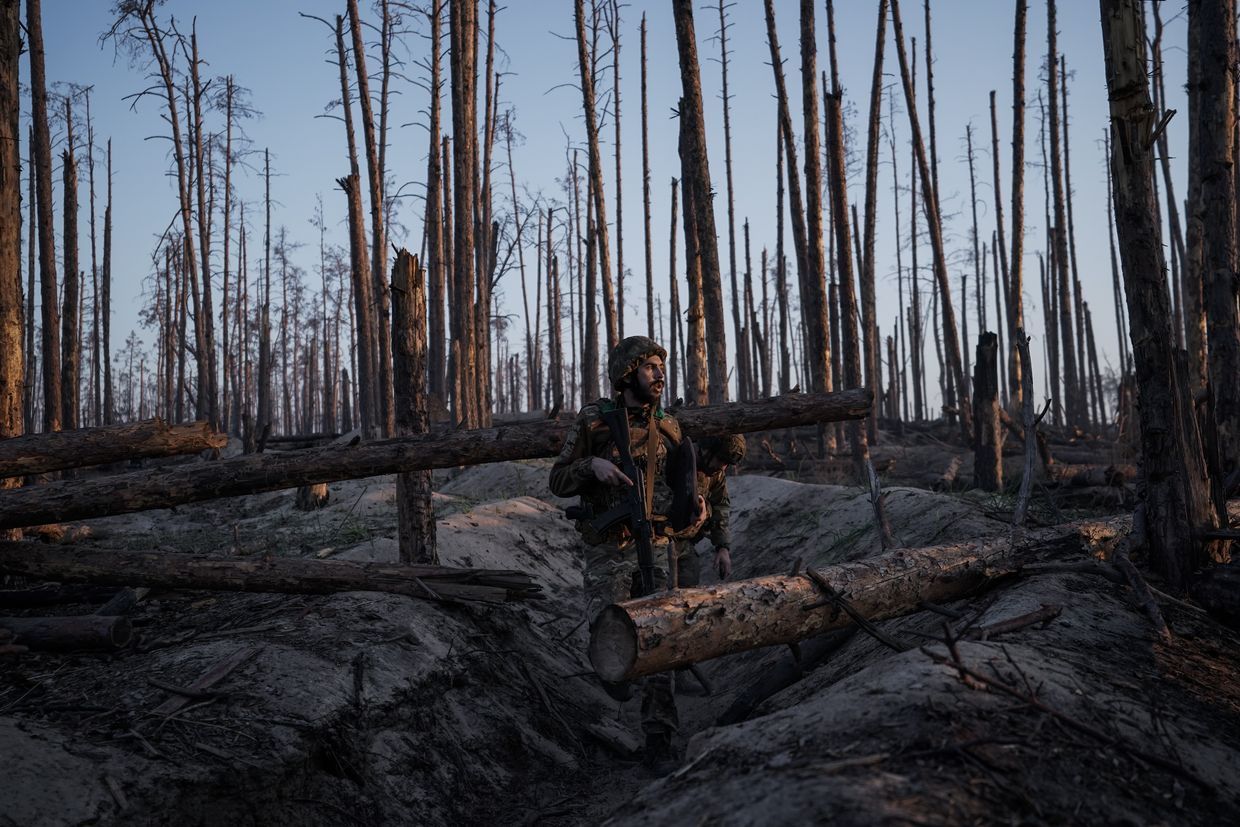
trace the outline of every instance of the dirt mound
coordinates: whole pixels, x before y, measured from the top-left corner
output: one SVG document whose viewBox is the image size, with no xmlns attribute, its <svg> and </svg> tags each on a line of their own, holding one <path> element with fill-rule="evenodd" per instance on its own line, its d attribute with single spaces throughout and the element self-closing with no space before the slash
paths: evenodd
<svg viewBox="0 0 1240 827">
<path fill-rule="evenodd" d="M 528 570 L 544 585 L 543 601 L 494 607 L 454 606 L 373 593 L 310 596 L 185 592 L 154 592 L 133 617 L 139 644 L 112 656 L 26 654 L 0 676 L 0 744 L 10 762 L 0 793 L 0 824 L 532 823 L 595 824 L 612 815 L 622 823 L 759 823 L 811 821 L 815 815 L 858 824 L 898 818 L 932 824 L 1022 817 L 1034 821 L 1112 820 L 1130 812 L 1174 822 L 1207 822 L 1235 804 L 1240 662 L 1213 643 L 1215 628 L 1187 611 L 1170 614 L 1177 643 L 1155 646 L 1142 619 L 1113 585 L 1070 576 L 1039 577 L 954 608 L 983 624 L 1055 602 L 1064 612 L 1045 629 L 1030 628 L 995 642 L 960 642 L 966 664 L 1035 690 L 1049 705 L 1107 731 L 1114 741 L 1181 760 L 1188 772 L 1177 777 L 1112 744 L 1101 744 L 1012 698 L 973 689 L 923 651 L 893 653 L 857 636 L 801 681 L 768 699 L 737 726 L 711 727 L 745 689 L 792 657 L 784 646 L 704 663 L 714 696 L 679 695 L 688 760 L 675 775 L 655 785 L 636 761 L 638 707 L 614 703 L 587 673 L 577 534 L 545 489 L 545 463 L 507 463 L 437 477 L 439 555 L 449 565 Z M 280 553 L 354 560 L 390 560 L 396 557 L 393 477 L 333 484 L 326 509 L 298 512 L 286 492 L 90 522 L 98 544 L 247 556 Z M 743 475 L 731 481 L 737 576 L 864 558 L 880 551 L 867 491 Z M 903 544 L 922 545 L 1000 533 L 1006 525 L 966 498 L 892 487 L 885 501 L 893 528 Z M 923 613 L 883 627 L 940 655 L 941 616 Z M 209 688 L 185 690 L 226 663 L 233 668 Z"/>
</svg>

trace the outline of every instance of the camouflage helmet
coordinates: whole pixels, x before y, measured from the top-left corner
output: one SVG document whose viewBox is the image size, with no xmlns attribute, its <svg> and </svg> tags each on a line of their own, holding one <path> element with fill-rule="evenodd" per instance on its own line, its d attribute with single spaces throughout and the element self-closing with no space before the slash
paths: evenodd
<svg viewBox="0 0 1240 827">
<path fill-rule="evenodd" d="M 608 377 L 613 389 L 620 391 L 625 380 L 650 356 L 655 355 L 666 361 L 667 355 L 665 349 L 647 336 L 630 336 L 622 340 L 611 350 L 608 363 Z"/>
<path fill-rule="evenodd" d="M 746 451 L 746 442 L 743 436 L 736 434 L 731 434 L 720 437 L 713 437 L 702 440 L 701 451 L 704 464 L 720 467 L 724 465 L 737 465 L 744 459 Z"/>
</svg>

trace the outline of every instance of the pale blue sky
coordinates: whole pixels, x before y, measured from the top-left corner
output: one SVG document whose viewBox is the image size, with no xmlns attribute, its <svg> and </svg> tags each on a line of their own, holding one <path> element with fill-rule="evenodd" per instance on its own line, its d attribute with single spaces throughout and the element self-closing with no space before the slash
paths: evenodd
<svg viewBox="0 0 1240 827">
<path fill-rule="evenodd" d="M 339 95 L 332 37 L 324 25 L 297 16 L 299 11 L 328 18 L 343 11 L 343 2 L 272 0 L 265 2 L 171 0 L 164 7 L 185 29 L 196 15 L 202 54 L 211 76 L 233 74 L 262 115 L 245 126 L 255 149 L 272 151 L 274 222 L 308 245 L 297 255 L 312 284 L 316 282 L 317 238 L 309 223 L 318 193 L 325 201 L 331 241 L 344 243 L 344 201 L 333 180 L 347 171 L 342 124 L 319 115 Z M 132 108 L 124 98 L 146 86 L 142 72 L 98 39 L 112 21 L 107 0 L 43 0 L 48 81 L 94 84 L 93 112 L 98 142 L 113 138 L 115 175 L 114 352 L 135 327 L 154 241 L 173 218 L 176 205 L 167 141 L 145 139 L 163 131 L 160 102 L 152 97 Z M 932 7 L 940 175 L 948 244 L 954 255 L 953 288 L 958 295 L 961 268 L 972 268 L 964 132 L 970 122 L 975 134 L 982 239 L 993 230 L 988 92 L 998 90 L 1003 196 L 1010 200 L 1012 1 L 940 0 Z M 559 199 L 557 179 L 564 174 L 565 132 L 579 145 L 584 137 L 576 72 L 571 0 L 511 0 L 497 17 L 497 42 L 506 54 L 501 99 L 516 108 L 516 125 L 526 142 L 513 150 L 519 185 Z M 1070 71 L 1071 160 L 1080 273 L 1096 326 L 1101 358 L 1114 364 L 1116 351 L 1109 256 L 1106 244 L 1102 137 L 1107 112 L 1097 4 L 1060 1 L 1059 46 Z M 625 261 L 634 287 L 644 280 L 641 198 L 638 21 L 645 10 L 649 27 L 653 239 L 657 291 L 667 296 L 668 180 L 679 175 L 675 121 L 668 116 L 680 93 L 670 2 L 633 2 L 623 10 L 622 93 Z M 731 83 L 737 221 L 750 220 L 755 270 L 762 246 L 774 247 L 774 102 L 761 1 L 741 0 L 730 8 Z M 847 0 L 836 5 L 842 80 L 858 140 L 864 140 L 877 3 Z M 417 193 L 424 180 L 426 92 L 409 81 L 396 80 L 388 164 L 398 183 Z M 725 285 L 728 279 L 722 117 L 717 42 L 717 11 L 698 7 L 697 22 Z M 897 312 L 889 150 L 883 145 L 879 209 L 879 322 L 886 336 Z M 1026 178 L 1026 305 L 1036 349 L 1042 336 L 1036 255 L 1044 239 L 1042 170 L 1030 166 Z M 1026 80 L 1028 95 L 1026 160 L 1041 163 L 1036 96 L 1046 45 L 1045 5 L 1034 0 L 1029 11 Z M 776 4 L 796 131 L 801 135 L 797 1 L 778 0 Z M 1170 23 L 1166 34 L 1170 106 L 1184 112 L 1183 17 Z M 421 200 L 407 199 L 399 217 L 411 232 L 404 242 L 415 251 L 421 243 Z M 904 2 L 905 33 L 924 43 L 922 4 Z M 1183 115 L 1169 126 L 1177 176 L 1185 171 Z M 238 195 L 256 209 L 263 190 L 256 171 L 237 180 Z M 897 96 L 901 183 L 910 168 L 902 94 Z M 644 330 L 644 300 L 632 290 L 627 294 L 626 326 Z M 499 285 L 508 310 L 521 312 L 516 272 Z M 819 69 L 827 69 L 826 11 L 818 4 Z M 889 25 L 886 70 L 889 85 L 899 78 Z M 427 40 L 412 35 L 405 40 L 413 59 L 426 57 Z M 506 169 L 496 178 L 497 200 L 507 201 Z M 863 191 L 858 177 L 849 196 L 860 207 Z M 607 175 L 611 219 L 615 220 L 611 173 Z M 976 312 L 969 300 L 970 332 L 976 337 Z M 89 261 L 83 213 L 83 261 Z M 907 195 L 901 204 L 907 226 Z"/>
</svg>

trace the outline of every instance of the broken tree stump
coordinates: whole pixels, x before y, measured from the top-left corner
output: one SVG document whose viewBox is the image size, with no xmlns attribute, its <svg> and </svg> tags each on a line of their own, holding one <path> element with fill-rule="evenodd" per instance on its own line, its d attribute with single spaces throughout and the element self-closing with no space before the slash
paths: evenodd
<svg viewBox="0 0 1240 827">
<path fill-rule="evenodd" d="M 284 489 L 316 483 L 369 477 L 396 472 L 555 456 L 572 424 L 552 419 L 529 424 L 403 437 L 350 446 L 331 446 L 294 453 L 246 456 L 161 471 L 116 475 L 100 480 L 58 482 L 5 492 L 0 498 L 0 529 L 28 526 L 175 506 L 183 503 Z M 757 401 L 680 409 L 676 415 L 683 433 L 693 438 L 768 430 L 811 423 L 863 419 L 873 403 L 870 389 L 862 388 L 830 393 L 788 394 Z"/>
<path fill-rule="evenodd" d="M 624 681 L 763 646 L 792 643 L 853 624 L 839 602 L 828 600 L 817 580 L 827 583 L 852 609 L 872 622 L 917 612 L 923 602 L 944 603 L 980 592 L 996 579 L 1013 573 L 1036 552 L 1073 550 L 1098 540 L 1099 532 L 1120 531 L 1118 519 L 1112 529 L 1109 523 L 1070 523 L 1011 538 L 1007 535 L 940 546 L 899 550 L 862 561 L 817 569 L 813 574 L 773 575 L 694 589 L 665 592 L 609 606 L 597 618 L 591 630 L 588 656 L 598 675 L 606 681 Z"/>
<path fill-rule="evenodd" d="M 999 413 L 997 359 L 998 348 L 996 333 L 985 332 L 980 335 L 976 349 L 973 383 L 973 414 L 974 484 L 983 491 L 992 492 L 999 491 L 1003 487 L 1002 446 Z"/>
<path fill-rule="evenodd" d="M 227 435 L 213 431 L 206 421 L 169 425 L 158 418 L 128 424 L 26 435 L 0 440 L 0 477 L 33 475 L 71 468 L 105 464 L 129 459 L 190 454 L 227 445 Z"/>
<path fill-rule="evenodd" d="M 538 598 L 541 587 L 526 573 L 517 571 L 312 560 L 291 557 L 227 558 L 207 555 L 49 547 L 27 542 L 0 542 L 0 572 L 57 581 L 187 589 L 287 593 L 326 594 L 348 591 L 378 591 L 426 599 L 494 602 Z"/>
<path fill-rule="evenodd" d="M 112 651 L 125 647 L 132 638 L 132 625 L 128 619 L 118 616 L 91 615 L 57 617 L 0 617 L 0 628 L 7 629 L 13 634 L 13 642 L 33 650 L 50 651 Z"/>
</svg>

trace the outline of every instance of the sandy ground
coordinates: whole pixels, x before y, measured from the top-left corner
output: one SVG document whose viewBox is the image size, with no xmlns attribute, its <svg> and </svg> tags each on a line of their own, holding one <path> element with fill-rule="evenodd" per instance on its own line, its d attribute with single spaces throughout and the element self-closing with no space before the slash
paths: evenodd
<svg viewBox="0 0 1240 827">
<path fill-rule="evenodd" d="M 435 476 L 440 557 L 448 565 L 528 570 L 544 587 L 544 600 L 499 606 L 453 606 L 369 592 L 327 596 L 154 592 L 133 617 L 140 639 L 132 648 L 112 655 L 27 655 L 7 662 L 0 684 L 0 739 L 7 766 L 0 788 L 0 824 L 597 824 L 889 823 L 1011 823 L 1210 824 L 1235 822 L 1240 804 L 1240 658 L 1236 636 L 1189 608 L 1165 606 L 1175 642 L 1158 643 L 1125 591 L 1099 578 L 1063 574 L 1030 578 L 952 607 L 964 617 L 953 625 L 986 625 L 1049 604 L 1062 609 L 1057 619 L 991 640 L 959 642 L 959 660 L 996 684 L 962 678 L 941 641 L 943 617 L 926 611 L 882 626 L 918 646 L 898 654 L 861 634 L 733 725 L 714 725 L 746 690 L 789 664 L 788 648 L 758 650 L 703 664 L 715 694 L 708 697 L 680 678 L 684 761 L 673 775 L 657 780 L 640 764 L 636 701 L 621 705 L 604 695 L 585 663 L 578 539 L 546 488 L 547 463 L 504 463 Z M 101 547 L 376 560 L 395 559 L 393 479 L 382 477 L 331 485 L 330 505 L 311 514 L 295 511 L 292 491 L 91 521 L 88 542 Z M 737 578 L 866 557 L 880 551 L 867 492 L 854 488 L 742 475 L 731 480 Z M 887 490 L 887 511 L 899 541 L 917 546 L 1001 533 L 1010 501 L 895 487 Z M 230 658 L 244 659 L 213 691 L 170 714 L 159 707 L 205 671 Z"/>
</svg>

